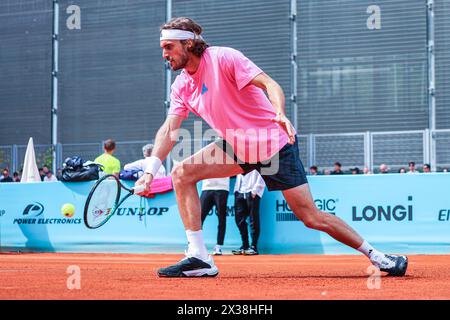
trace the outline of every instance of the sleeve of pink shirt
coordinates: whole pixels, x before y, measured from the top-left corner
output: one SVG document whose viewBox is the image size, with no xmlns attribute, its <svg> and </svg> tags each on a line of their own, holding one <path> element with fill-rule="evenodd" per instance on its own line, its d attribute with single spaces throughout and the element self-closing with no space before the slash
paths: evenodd
<svg viewBox="0 0 450 320">
<path fill-rule="evenodd" d="M 175 81 L 172 85 L 171 87 L 170 104 L 170 109 L 169 107 L 168 115 L 177 115 L 182 117 L 185 119 L 187 118 L 189 114 L 189 110 L 185 105 L 179 94 L 179 81 Z"/>
<path fill-rule="evenodd" d="M 221 61 L 224 66 L 231 74 L 235 79 L 238 89 L 240 90 L 253 80 L 257 75 L 263 72 L 258 66 L 245 56 L 239 51 L 231 48 L 222 48 L 222 57 Z"/>
</svg>

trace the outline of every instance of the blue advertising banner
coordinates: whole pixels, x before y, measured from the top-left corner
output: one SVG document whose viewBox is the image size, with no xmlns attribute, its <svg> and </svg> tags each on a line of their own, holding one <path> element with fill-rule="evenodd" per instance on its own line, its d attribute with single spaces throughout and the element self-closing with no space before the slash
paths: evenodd
<svg viewBox="0 0 450 320">
<path fill-rule="evenodd" d="M 443 173 L 431 173 L 429 174 L 389 174 L 367 175 L 323 176 L 310 177 L 309 182 L 316 206 L 320 209 L 340 217 L 369 242 L 384 251 L 412 253 L 450 253 L 450 175 Z M 338 253 L 351 253 L 355 251 L 339 243 L 326 234 L 305 228 L 302 223 L 297 220 L 280 193 L 269 193 L 261 200 L 264 211 L 264 227 L 262 232 L 265 236 L 261 238 L 265 245 L 280 248 L 280 252 Z"/>
<path fill-rule="evenodd" d="M 115 216 L 99 229 L 89 230 L 83 223 L 84 204 L 94 181 L 74 183 L 51 182 L 45 183 L 0 183 L 0 250 L 79 252 L 182 252 L 186 246 L 186 238 L 173 192 L 159 195 L 151 199 L 145 199 L 135 196 L 130 197 L 118 210 Z M 408 174 L 326 176 L 309 177 L 310 188 L 317 207 L 344 220 L 367 240 L 382 251 L 410 253 L 450 253 L 450 175 L 443 173 L 426 174 Z M 306 228 L 290 209 L 281 192 L 270 192 L 266 191 L 261 201 L 261 232 L 258 249 L 263 253 L 323 253 L 327 254 L 356 253 L 356 251 L 339 243 L 324 233 Z M 241 246 L 240 236 L 234 220 L 234 197 L 231 191 L 228 201 L 227 229 L 225 239 L 225 251 Z M 214 211 L 210 213 L 203 226 L 206 244 L 211 250 L 216 242 L 218 221 Z M 75 205 L 75 215 L 69 218 L 62 215 L 61 208 L 66 202 Z M 141 207 L 146 215 L 138 215 Z"/>
<path fill-rule="evenodd" d="M 187 247 L 186 237 L 177 206 L 174 192 L 165 193 L 149 199 L 136 196 L 132 196 L 125 201 L 110 220 L 103 226 L 97 229 L 88 229 L 83 223 L 83 212 L 86 199 L 95 181 L 66 183 L 58 182 L 34 183 L 1 183 L 0 188 L 0 244 L 3 250 L 51 251 L 96 252 L 181 252 Z M 230 196 L 228 200 L 229 215 L 227 223 L 226 244 L 235 247 L 240 246 L 240 238 L 238 230 L 234 222 L 234 216 L 232 211 L 234 198 Z M 205 221 L 204 227 L 206 240 L 214 246 L 217 233 L 217 218 L 212 211 Z M 72 203 L 75 208 L 75 215 L 70 218 L 63 216 L 61 209 L 65 203 Z M 132 182 L 122 181 L 125 185 L 132 186 Z M 141 207 L 145 215 L 139 214 Z"/>
</svg>

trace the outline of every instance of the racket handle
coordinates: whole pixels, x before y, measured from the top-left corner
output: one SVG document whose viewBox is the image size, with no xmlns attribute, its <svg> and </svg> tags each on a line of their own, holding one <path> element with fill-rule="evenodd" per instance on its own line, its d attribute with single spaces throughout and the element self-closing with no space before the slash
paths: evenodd
<svg viewBox="0 0 450 320">
<path fill-rule="evenodd" d="M 143 192 L 144 190 L 145 192 L 145 186 L 143 185 L 139 185 L 132 188 L 132 189 L 134 192 L 134 194 L 138 194 Z"/>
</svg>

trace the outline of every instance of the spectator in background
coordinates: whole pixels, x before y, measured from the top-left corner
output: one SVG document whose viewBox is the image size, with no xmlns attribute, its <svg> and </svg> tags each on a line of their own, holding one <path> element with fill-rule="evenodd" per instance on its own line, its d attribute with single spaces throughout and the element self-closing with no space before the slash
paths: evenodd
<svg viewBox="0 0 450 320">
<path fill-rule="evenodd" d="M 46 176 L 45 176 L 43 181 L 46 182 L 58 181 L 57 178 L 56 178 L 51 170 L 47 170 Z"/>
<path fill-rule="evenodd" d="M 236 255 L 242 254 L 247 255 L 257 255 L 258 253 L 257 247 L 260 231 L 260 223 L 259 214 L 260 200 L 263 194 L 265 187 L 265 182 L 257 170 L 254 170 L 244 175 L 240 174 L 236 176 L 235 190 L 235 220 L 241 235 L 242 245 L 240 249 L 231 251 Z M 251 246 L 249 244 L 248 225 L 246 221 L 249 216 L 250 220 Z"/>
<path fill-rule="evenodd" d="M 41 178 L 41 181 L 44 181 L 46 176 L 49 171 L 49 170 L 48 166 L 44 165 L 43 167 L 39 169 L 39 173 Z"/>
<path fill-rule="evenodd" d="M 385 174 L 389 173 L 389 169 L 387 165 L 383 163 L 383 164 L 380 165 L 379 169 L 379 173 L 384 174 Z"/>
<path fill-rule="evenodd" d="M 328 169 L 324 169 L 324 175 L 331 175 L 331 171 Z"/>
<path fill-rule="evenodd" d="M 360 169 L 357 167 L 349 169 L 351 170 L 351 174 L 360 174 Z"/>
<path fill-rule="evenodd" d="M 363 172 L 363 174 L 368 175 L 372 174 L 368 167 L 364 167 Z"/>
<path fill-rule="evenodd" d="M 448 171 L 448 169 L 447 168 L 443 168 L 442 172 L 447 173 Z"/>
<path fill-rule="evenodd" d="M 37 170 L 39 170 L 39 176 L 40 174 L 41 181 L 43 181 L 45 177 L 45 174 L 42 167 L 41 167 Z"/>
<path fill-rule="evenodd" d="M 409 170 L 406 172 L 409 174 L 414 173 L 418 173 L 418 172 L 415 168 L 415 162 L 411 161 L 410 163 L 409 161 L 408 167 L 409 165 Z"/>
<path fill-rule="evenodd" d="M 341 169 L 342 165 L 340 164 L 342 163 L 336 162 L 334 164 L 334 171 L 331 172 L 332 175 L 337 175 L 344 174 L 344 173 Z"/>
<path fill-rule="evenodd" d="M 423 173 L 429 173 L 431 172 L 431 168 L 429 164 L 424 164 L 423 167 Z"/>
<path fill-rule="evenodd" d="M 310 175 L 318 175 L 318 167 L 316 166 L 312 166 L 308 169 L 310 170 Z"/>
<path fill-rule="evenodd" d="M 117 176 L 118 178 L 121 167 L 120 162 L 116 157 L 112 156 L 116 149 L 116 144 L 114 140 L 110 139 L 109 139 L 104 142 L 104 153 L 96 158 L 94 162 L 98 163 L 102 165 L 103 165 L 103 170 L 105 174 L 113 174 Z"/>
<path fill-rule="evenodd" d="M 13 175 L 13 182 L 20 182 L 20 178 L 18 172 L 14 172 Z"/>
<path fill-rule="evenodd" d="M 133 170 L 145 172 L 146 166 L 147 166 L 146 159 L 147 158 L 151 156 L 154 145 L 152 144 L 145 144 L 142 149 L 144 158 L 136 161 L 126 164 L 125 163 L 124 170 L 128 170 L 133 171 Z M 159 170 L 154 178 L 161 178 L 166 176 L 166 171 L 164 167 L 165 166 L 160 166 Z"/>
<path fill-rule="evenodd" d="M 406 173 L 406 169 L 403 167 L 399 169 L 399 173 L 402 174 Z"/>
<path fill-rule="evenodd" d="M 218 219 L 218 229 L 216 246 L 214 248 L 213 255 L 222 255 L 222 245 L 223 247 L 226 228 L 227 202 L 229 191 L 230 177 L 225 178 L 218 178 L 206 179 L 202 181 L 202 190 L 200 199 L 201 205 L 201 210 L 202 226 L 210 210 L 215 206 L 217 211 Z"/>
<path fill-rule="evenodd" d="M 9 169 L 7 168 L 5 168 L 2 173 L 3 177 L 0 181 L 0 182 L 4 183 L 3 182 L 7 183 L 5 182 L 13 182 L 13 180 L 9 175 Z"/>
</svg>

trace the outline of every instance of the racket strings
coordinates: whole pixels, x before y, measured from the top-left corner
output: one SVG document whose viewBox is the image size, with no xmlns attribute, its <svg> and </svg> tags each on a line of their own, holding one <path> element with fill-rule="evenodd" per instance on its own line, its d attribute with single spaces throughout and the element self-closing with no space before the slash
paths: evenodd
<svg viewBox="0 0 450 320">
<path fill-rule="evenodd" d="M 113 213 L 116 208 L 116 204 L 118 189 L 117 183 L 112 180 L 105 180 L 98 185 L 93 195 L 89 205 L 88 211 L 90 214 L 88 215 L 89 223 L 96 225 L 109 217 L 109 215 Z"/>
</svg>

